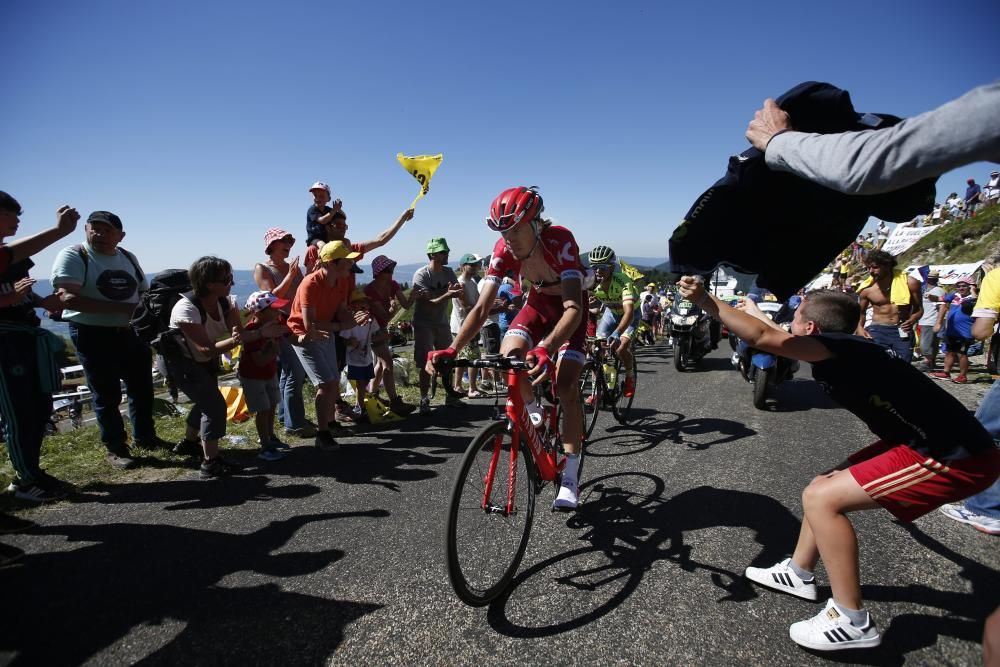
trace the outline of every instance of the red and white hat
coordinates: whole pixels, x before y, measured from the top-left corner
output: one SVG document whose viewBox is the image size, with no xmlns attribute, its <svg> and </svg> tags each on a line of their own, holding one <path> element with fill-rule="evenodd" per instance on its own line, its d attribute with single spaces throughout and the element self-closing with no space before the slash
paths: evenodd
<svg viewBox="0 0 1000 667">
<path fill-rule="evenodd" d="M 397 262 L 384 255 L 378 255 L 372 262 L 372 273 L 373 277 L 386 270 L 390 270 L 396 266 Z"/>
<path fill-rule="evenodd" d="M 271 308 L 278 309 L 283 308 L 290 303 L 287 299 L 282 299 L 276 296 L 271 291 L 256 291 L 249 296 L 245 304 L 245 309 L 254 313 Z"/>
<path fill-rule="evenodd" d="M 268 254 L 271 246 L 275 241 L 282 240 L 286 238 L 290 238 L 293 245 L 295 241 L 294 236 L 289 232 L 280 228 L 269 228 L 265 234 L 265 253 Z"/>
<path fill-rule="evenodd" d="M 316 181 L 311 187 L 310 185 L 309 191 L 311 192 L 318 189 L 321 189 L 326 191 L 329 196 L 331 193 L 331 189 L 329 185 L 322 182 Z"/>
</svg>

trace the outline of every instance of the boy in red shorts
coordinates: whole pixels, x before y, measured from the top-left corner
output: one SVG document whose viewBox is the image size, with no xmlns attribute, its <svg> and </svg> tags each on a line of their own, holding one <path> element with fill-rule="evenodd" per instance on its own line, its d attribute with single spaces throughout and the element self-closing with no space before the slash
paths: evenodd
<svg viewBox="0 0 1000 667">
<path fill-rule="evenodd" d="M 861 419 L 881 440 L 849 457 L 845 463 L 815 478 L 803 491 L 803 523 L 793 556 L 769 568 L 747 568 L 746 576 L 757 584 L 809 600 L 817 599 L 816 583 L 812 571 L 821 557 L 829 576 L 832 596 L 821 613 L 810 619 L 790 625 L 790 639 L 805 647 L 821 651 L 875 647 L 882 639 L 868 612 L 862 608 L 856 535 L 847 513 L 883 507 L 901 521 L 909 522 L 943 505 L 969 496 L 991 485 L 1000 473 L 1000 451 L 984 428 L 962 404 L 915 368 L 872 342 L 852 334 L 861 312 L 851 296 L 827 289 L 809 293 L 795 314 L 791 334 L 775 326 L 751 303 L 745 301 L 740 312 L 710 295 L 696 278 L 684 277 L 679 283 L 681 295 L 693 301 L 756 349 L 811 363 L 814 377 L 835 401 Z"/>
</svg>

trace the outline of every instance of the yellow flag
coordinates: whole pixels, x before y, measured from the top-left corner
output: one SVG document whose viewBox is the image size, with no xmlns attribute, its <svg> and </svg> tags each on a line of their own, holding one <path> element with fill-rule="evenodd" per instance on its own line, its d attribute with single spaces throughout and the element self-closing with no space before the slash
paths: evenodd
<svg viewBox="0 0 1000 667">
<path fill-rule="evenodd" d="M 629 264 L 624 261 L 619 259 L 622 270 L 630 280 L 639 280 L 643 278 L 644 274 L 640 272 L 637 268 Z"/>
<path fill-rule="evenodd" d="M 421 184 L 421 191 L 411 204 L 411 209 L 428 192 L 431 179 L 443 160 L 443 155 L 439 154 L 434 156 L 423 155 L 417 156 L 406 156 L 398 152 L 396 157 L 402 167 L 416 179 Z"/>
</svg>

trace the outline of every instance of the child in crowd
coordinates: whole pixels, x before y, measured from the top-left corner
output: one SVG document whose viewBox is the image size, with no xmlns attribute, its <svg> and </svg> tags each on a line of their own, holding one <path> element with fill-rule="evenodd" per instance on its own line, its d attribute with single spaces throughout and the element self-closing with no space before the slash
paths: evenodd
<svg viewBox="0 0 1000 667">
<path fill-rule="evenodd" d="M 369 312 L 384 332 L 392 316 L 398 308 L 409 308 L 413 303 L 393 278 L 393 273 L 397 263 L 384 255 L 378 255 L 372 262 L 373 280 L 363 289 L 368 300 Z M 387 340 L 388 336 L 379 338 L 386 342 L 374 343 L 375 361 L 374 376 L 370 390 L 376 395 L 383 382 L 390 402 L 388 407 L 396 414 L 403 416 L 414 411 L 417 406 L 403 402 L 396 390 L 392 357 Z M 419 291 L 413 287 L 414 292 Z"/>
<path fill-rule="evenodd" d="M 769 567 L 748 567 L 745 576 L 759 585 L 813 602 L 819 595 L 814 569 L 822 558 L 833 595 L 819 615 L 790 625 L 790 639 L 805 647 L 821 651 L 873 647 L 881 644 L 881 636 L 869 613 L 862 607 L 857 536 L 848 514 L 883 507 L 901 522 L 909 522 L 945 504 L 966 498 L 989 487 L 1000 475 L 1000 453 L 988 432 L 959 401 L 896 354 L 854 333 L 861 308 L 850 296 L 829 289 L 809 292 L 795 313 L 790 334 L 773 323 L 748 299 L 740 312 L 707 293 L 703 284 L 693 277 L 683 277 L 679 283 L 681 294 L 697 304 L 756 349 L 811 363 L 813 376 L 833 399 L 862 420 L 880 440 L 848 457 L 847 461 L 817 476 L 802 492 L 803 520 L 793 556 Z"/>
<path fill-rule="evenodd" d="M 332 196 L 330 186 L 322 182 L 316 182 L 309 189 L 314 201 L 307 211 L 306 222 L 307 237 L 306 241 L 307 249 L 305 261 L 307 272 L 311 271 L 315 265 L 319 251 L 325 243 L 334 239 L 330 233 L 329 228 L 333 223 L 335 216 L 342 208 L 342 203 L 340 199 L 335 200 L 330 204 Z"/>
<path fill-rule="evenodd" d="M 355 383 L 356 389 L 358 421 L 363 422 L 368 421 L 364 404 L 367 391 L 367 383 L 375 377 L 372 349 L 375 345 L 385 345 L 385 335 L 375 318 L 368 318 L 367 322 L 342 331 L 340 335 L 346 342 L 347 378 Z M 355 313 L 369 313 L 367 296 L 362 289 L 355 289 L 350 296 L 350 308 Z"/>
<path fill-rule="evenodd" d="M 248 409 L 255 414 L 255 424 L 260 444 L 259 460 L 275 461 L 284 457 L 283 451 L 289 448 L 274 435 L 274 416 L 276 408 L 281 399 L 277 379 L 278 373 L 277 362 L 279 343 L 276 338 L 263 338 L 245 344 L 239 363 L 239 377 Z M 289 300 L 277 298 L 271 291 L 256 291 L 248 297 L 245 307 L 253 316 L 243 329 L 248 332 L 259 329 L 267 323 L 279 321 L 284 316 L 280 309 L 289 305 Z"/>
</svg>

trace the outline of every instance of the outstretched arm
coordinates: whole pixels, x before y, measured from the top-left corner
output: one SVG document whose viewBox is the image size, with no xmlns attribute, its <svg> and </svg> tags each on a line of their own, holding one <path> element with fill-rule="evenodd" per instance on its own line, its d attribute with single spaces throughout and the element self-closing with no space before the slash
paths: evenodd
<svg viewBox="0 0 1000 667">
<path fill-rule="evenodd" d="M 26 238 L 14 241 L 3 246 L 8 254 L 8 263 L 13 264 L 40 252 L 57 241 L 73 232 L 80 217 L 76 209 L 64 204 L 57 211 L 57 225 L 47 230 Z M 0 257 L 0 263 L 4 259 Z"/>
<path fill-rule="evenodd" d="M 706 291 L 703 284 L 694 277 L 685 276 L 677 283 L 683 295 L 704 309 L 706 313 L 722 322 L 740 338 L 747 342 L 751 347 L 780 356 L 810 362 L 821 361 L 830 358 L 831 354 L 823 344 L 806 336 L 797 336 L 768 326 L 756 318 L 737 310 L 726 304 Z"/>
<path fill-rule="evenodd" d="M 413 218 L 415 209 L 411 208 L 402 213 L 395 223 L 385 230 L 374 239 L 362 243 L 364 253 L 367 253 L 384 245 L 389 242 L 407 221 Z"/>
<path fill-rule="evenodd" d="M 973 162 L 1000 160 L 1000 81 L 976 88 L 959 98 L 928 112 L 905 120 L 890 128 L 833 134 L 813 134 L 791 131 L 787 115 L 770 99 L 748 127 L 747 137 L 755 147 L 764 151 L 767 164 L 771 169 L 789 172 L 845 194 L 877 194 L 895 190 Z"/>
</svg>

